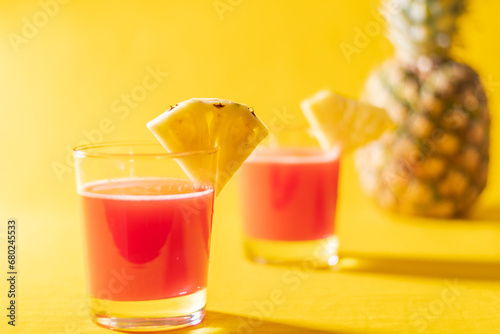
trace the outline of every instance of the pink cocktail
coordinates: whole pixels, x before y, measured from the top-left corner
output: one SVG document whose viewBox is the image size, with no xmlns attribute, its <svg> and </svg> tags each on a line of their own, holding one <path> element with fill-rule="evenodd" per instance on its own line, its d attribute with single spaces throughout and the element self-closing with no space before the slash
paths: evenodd
<svg viewBox="0 0 500 334">
<path fill-rule="evenodd" d="M 249 257 L 260 262 L 274 262 L 281 263 L 307 261 L 317 266 L 332 265 L 336 260 L 335 220 L 338 190 L 339 162 L 338 151 L 324 152 L 314 147 L 275 147 L 256 150 L 251 158 L 244 163 L 240 173 L 240 184 L 244 225 L 245 248 Z"/>
<path fill-rule="evenodd" d="M 156 331 L 183 327 L 199 323 L 205 314 L 206 296 L 210 242 L 214 197 L 214 186 L 212 181 L 192 181 L 180 166 L 184 163 L 198 166 L 209 174 L 215 175 L 217 149 L 204 151 L 169 154 L 158 144 L 126 143 L 112 144 L 92 145 L 76 148 L 74 153 L 76 166 L 77 187 L 83 219 L 84 243 L 88 298 L 93 321 L 106 328 L 128 331 Z"/>
<path fill-rule="evenodd" d="M 91 183 L 82 189 L 80 195 L 85 224 L 89 294 L 93 297 L 115 301 L 138 301 L 159 300 L 193 294 L 206 289 L 209 254 L 209 245 L 214 194 L 213 189 L 196 189 L 188 182 L 176 179 L 130 179 Z M 199 203 L 196 215 L 190 215 L 189 209 L 195 202 Z"/>
</svg>

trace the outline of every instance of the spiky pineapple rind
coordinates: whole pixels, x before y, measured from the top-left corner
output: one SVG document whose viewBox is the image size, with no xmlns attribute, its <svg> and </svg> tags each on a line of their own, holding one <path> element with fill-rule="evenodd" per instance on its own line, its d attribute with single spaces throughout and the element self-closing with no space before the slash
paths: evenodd
<svg viewBox="0 0 500 334">
<path fill-rule="evenodd" d="M 398 127 L 396 131 L 359 151 L 357 157 L 361 183 L 366 192 L 382 206 L 403 213 L 444 218 L 457 216 L 465 213 L 477 198 L 486 185 L 489 159 L 489 130 L 490 122 L 486 96 L 477 73 L 468 66 L 449 60 L 437 63 L 427 73 L 422 73 L 408 67 L 393 59 L 388 61 L 372 74 L 368 80 L 364 96 L 367 102 L 385 108 Z"/>
</svg>

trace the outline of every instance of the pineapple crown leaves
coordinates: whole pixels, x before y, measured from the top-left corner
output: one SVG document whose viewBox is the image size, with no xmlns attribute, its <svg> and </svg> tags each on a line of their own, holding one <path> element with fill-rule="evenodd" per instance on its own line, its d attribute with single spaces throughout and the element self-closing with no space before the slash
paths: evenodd
<svg viewBox="0 0 500 334">
<path fill-rule="evenodd" d="M 413 61 L 422 56 L 446 58 L 451 45 L 451 41 L 457 30 L 457 19 L 465 10 L 465 0 L 386 0 L 383 7 L 380 11 L 388 23 L 387 36 L 396 49 L 396 54 L 405 61 Z"/>
</svg>

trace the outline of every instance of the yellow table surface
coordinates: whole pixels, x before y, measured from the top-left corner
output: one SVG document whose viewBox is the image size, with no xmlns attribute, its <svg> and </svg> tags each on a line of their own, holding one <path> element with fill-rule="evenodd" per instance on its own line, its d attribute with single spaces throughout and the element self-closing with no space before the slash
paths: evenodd
<svg viewBox="0 0 500 334">
<path fill-rule="evenodd" d="M 287 122 L 299 119 L 299 101 L 325 87 L 350 96 L 357 96 L 370 69 L 394 52 L 385 38 L 374 10 L 380 5 L 375 1 L 300 0 L 142 1 L 29 1 L 5 0 L 0 3 L 0 260 L 2 270 L 0 282 L 0 333 L 110 333 L 90 323 L 87 313 L 80 229 L 72 166 L 67 162 L 70 148 L 82 141 L 153 140 L 143 125 L 173 104 L 191 97 L 219 97 L 249 103 L 266 123 Z M 500 173 L 497 102 L 500 92 L 499 3 L 492 0 L 475 0 L 464 20 L 461 46 L 453 50 L 457 58 L 474 66 L 484 79 L 493 115 L 490 183 L 467 220 L 437 220 L 396 216 L 379 209 L 362 195 L 355 174 L 353 156 L 343 157 L 338 215 L 338 230 L 343 258 L 338 269 L 310 271 L 300 266 L 284 267 L 258 265 L 245 260 L 241 245 L 241 220 L 237 180 L 232 180 L 216 201 L 209 278 L 208 313 L 204 324 L 177 333 L 500 333 Z M 9 218 L 19 220 L 17 326 L 7 326 L 6 225 Z M 156 84 L 141 97 L 122 102 L 156 70 Z M 369 26 L 381 28 L 361 43 L 358 34 Z M 347 43 L 358 51 L 347 57 L 340 48 Z M 274 294 L 283 294 L 283 301 L 272 303 Z"/>
</svg>

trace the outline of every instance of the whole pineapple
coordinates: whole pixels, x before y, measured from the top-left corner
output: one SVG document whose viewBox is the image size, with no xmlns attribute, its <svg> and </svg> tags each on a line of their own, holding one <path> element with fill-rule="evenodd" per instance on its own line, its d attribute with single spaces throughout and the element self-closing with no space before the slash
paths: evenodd
<svg viewBox="0 0 500 334">
<path fill-rule="evenodd" d="M 452 60 L 449 55 L 452 38 L 456 30 L 457 17 L 464 11 L 464 0 L 392 0 L 392 6 L 397 9 L 388 19 L 388 36 L 396 50 L 396 57 L 387 61 L 368 78 L 363 98 L 368 102 L 385 109 L 397 126 L 397 130 L 364 147 L 357 152 L 356 163 L 363 189 L 382 206 L 401 213 L 446 218 L 463 214 L 477 198 L 486 185 L 489 159 L 489 133 L 490 119 L 486 96 L 477 73 L 468 66 Z"/>
</svg>

